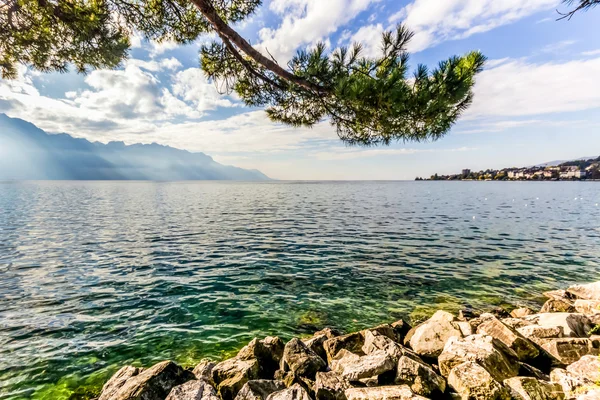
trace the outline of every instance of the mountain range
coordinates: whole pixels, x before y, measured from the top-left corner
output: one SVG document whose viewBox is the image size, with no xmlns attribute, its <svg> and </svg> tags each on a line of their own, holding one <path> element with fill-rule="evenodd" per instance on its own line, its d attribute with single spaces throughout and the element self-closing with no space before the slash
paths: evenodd
<svg viewBox="0 0 600 400">
<path fill-rule="evenodd" d="M 127 145 L 122 142 L 111 142 L 106 144 L 73 137 L 67 134 L 49 134 L 23 119 L 11 118 L 4 114 L 0 114 L 0 180 L 185 180 L 223 180 L 262 181 L 271 179 L 257 170 L 249 170 L 220 164 L 204 153 L 195 153 L 157 144 L 139 144 Z"/>
</svg>

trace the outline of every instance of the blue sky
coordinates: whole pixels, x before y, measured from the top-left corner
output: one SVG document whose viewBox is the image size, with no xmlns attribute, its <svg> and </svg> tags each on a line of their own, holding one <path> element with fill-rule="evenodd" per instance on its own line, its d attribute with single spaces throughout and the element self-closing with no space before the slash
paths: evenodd
<svg viewBox="0 0 600 400">
<path fill-rule="evenodd" d="M 344 146 L 326 120 L 314 129 L 297 129 L 269 122 L 262 110 L 246 108 L 235 96 L 220 96 L 212 82 L 208 82 L 199 68 L 198 47 L 207 37 L 192 45 L 178 46 L 172 43 L 151 43 L 139 37 L 134 38 L 130 58 L 120 69 L 91 71 L 88 75 L 66 74 L 41 74 L 22 66 L 19 79 L 12 81 L 0 80 L 0 112 L 30 121 L 49 132 L 65 132 L 74 136 L 102 142 L 117 140 L 129 143 L 159 143 L 193 151 L 203 151 L 220 162 L 247 168 L 256 168 L 276 179 L 412 179 L 416 176 L 458 172 L 463 168 L 480 169 L 527 165 L 551 160 L 600 155 L 600 43 L 597 39 L 600 9 L 577 15 L 570 21 L 557 21 L 557 9 L 564 9 L 559 0 L 266 0 L 257 15 L 237 27 L 257 48 L 266 49 L 283 64 L 298 49 L 323 41 L 332 49 L 356 41 L 363 42 L 369 55 L 376 53 L 381 31 L 402 22 L 417 33 L 411 45 L 413 64 L 423 63 L 432 66 L 450 56 L 480 49 L 489 59 L 486 69 L 478 78 L 473 106 L 445 138 L 433 143 L 397 143 L 391 146 L 364 149 Z"/>
</svg>

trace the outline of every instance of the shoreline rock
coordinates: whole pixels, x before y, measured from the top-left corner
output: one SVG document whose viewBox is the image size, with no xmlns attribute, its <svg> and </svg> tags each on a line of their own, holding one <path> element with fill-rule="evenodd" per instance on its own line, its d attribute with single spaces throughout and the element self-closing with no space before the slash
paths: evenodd
<svg viewBox="0 0 600 400">
<path fill-rule="evenodd" d="M 490 314 L 461 313 L 458 318 L 446 311 L 438 311 L 432 317 L 413 328 L 403 320 L 343 335 L 334 329 L 323 329 L 310 338 L 294 338 L 285 344 L 279 337 L 255 338 L 234 357 L 218 362 L 203 359 L 193 370 L 187 370 L 170 361 L 165 361 L 147 369 L 125 366 L 106 382 L 98 400 L 409 400 L 456 400 L 577 400 L 600 399 L 600 337 L 594 335 L 600 322 L 600 282 L 545 293 L 548 300 L 539 312 L 526 308 L 517 308 L 510 313 Z"/>
</svg>

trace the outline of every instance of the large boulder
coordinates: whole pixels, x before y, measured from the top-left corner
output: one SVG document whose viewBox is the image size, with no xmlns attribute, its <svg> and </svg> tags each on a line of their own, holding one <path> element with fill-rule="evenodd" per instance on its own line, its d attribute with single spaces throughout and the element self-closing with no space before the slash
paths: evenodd
<svg viewBox="0 0 600 400">
<path fill-rule="evenodd" d="M 346 364 L 341 372 L 341 376 L 349 381 L 357 381 L 364 378 L 368 378 L 380 375 L 396 368 L 396 362 L 393 357 L 385 351 L 379 350 L 367 355 L 361 356 L 353 362 L 350 362 Z"/>
<path fill-rule="evenodd" d="M 513 310 L 510 312 L 510 316 L 514 318 L 522 318 L 529 315 L 535 314 L 535 313 L 531 308 L 527 307 L 520 307 L 522 308 L 517 308 Z"/>
<path fill-rule="evenodd" d="M 356 388 L 351 388 L 346 390 L 345 393 L 347 400 L 427 400 L 426 398 L 419 395 L 414 394 L 407 385 L 402 385 L 400 386 L 386 386 L 378 387 Z"/>
<path fill-rule="evenodd" d="M 517 375 L 520 367 L 517 355 L 508 347 L 498 340 L 486 335 L 474 335 L 464 338 L 460 338 L 454 337 L 449 340 L 438 360 L 440 369 L 442 375 L 447 377 L 452 369 L 456 366 L 466 362 L 473 362 L 478 364 L 488 371 L 495 380 L 499 382 Z"/>
<path fill-rule="evenodd" d="M 115 377 L 107 382 L 98 400 L 164 400 L 167 396 L 173 387 L 180 385 L 195 378 L 192 372 L 186 370 L 171 361 L 164 361 L 148 369 L 144 370 L 137 369 L 133 367 L 125 367 L 115 374 Z"/>
<path fill-rule="evenodd" d="M 521 361 L 526 361 L 534 358 L 538 356 L 539 352 L 533 343 L 514 329 L 504 324 L 494 316 L 490 314 L 483 314 L 480 318 L 484 321 L 477 327 L 477 333 L 487 335 L 499 340 L 516 353 L 518 357 Z"/>
<path fill-rule="evenodd" d="M 346 400 L 345 390 L 351 387 L 348 381 L 339 374 L 333 371 L 327 372 L 318 372 L 316 376 L 315 388 L 316 400 Z"/>
<path fill-rule="evenodd" d="M 417 360 L 421 360 L 417 354 L 411 350 L 395 342 L 388 337 L 381 334 L 376 331 L 366 331 L 364 337 L 365 337 L 364 344 L 362 347 L 362 352 L 367 355 L 377 351 L 385 351 L 392 357 L 395 362 L 402 356 L 408 356 Z"/>
<path fill-rule="evenodd" d="M 579 376 L 584 377 L 594 382 L 600 382 L 600 359 L 598 356 L 586 355 L 576 362 L 575 362 L 567 367 L 567 371 L 575 375 Z"/>
<path fill-rule="evenodd" d="M 574 304 L 575 310 L 579 313 L 581 313 L 587 316 L 594 316 L 600 314 L 600 300 L 576 300 Z"/>
<path fill-rule="evenodd" d="M 291 371 L 298 376 L 304 376 L 313 379 L 317 372 L 324 370 L 326 367 L 326 362 L 316 353 L 312 350 L 298 338 L 295 338 L 288 342 L 285 346 L 281 363 L 281 369 L 284 371 Z"/>
<path fill-rule="evenodd" d="M 575 397 L 579 393 L 585 393 L 586 390 L 594 386 L 594 382 L 584 377 L 572 373 L 564 369 L 557 368 L 557 369 L 552 370 L 550 374 L 551 382 L 561 386 L 566 398 L 571 399 Z"/>
<path fill-rule="evenodd" d="M 540 313 L 547 313 L 566 312 L 570 313 L 575 312 L 575 308 L 572 301 L 568 299 L 548 299 L 544 304 L 540 310 Z"/>
<path fill-rule="evenodd" d="M 440 376 L 427 364 L 407 356 L 402 356 L 399 360 L 395 379 L 395 383 L 400 385 L 405 384 L 409 386 L 414 393 L 428 397 L 434 394 L 441 394 L 445 392 L 446 388 L 446 382 L 444 378 Z"/>
<path fill-rule="evenodd" d="M 359 353 L 363 351 L 361 349 L 364 343 L 364 337 L 358 332 L 349 334 L 335 337 L 329 339 L 325 341 L 323 345 L 327 356 L 327 361 L 330 365 L 331 362 L 342 349 L 344 349 L 354 353 Z"/>
<path fill-rule="evenodd" d="M 99 400 L 117 399 L 116 395 L 124 384 L 131 378 L 138 375 L 143 369 L 132 366 L 125 366 L 120 369 L 104 384 Z"/>
<path fill-rule="evenodd" d="M 193 380 L 173 388 L 170 392 L 166 400 L 219 400 L 217 393 L 213 387 L 207 382 L 203 380 Z"/>
<path fill-rule="evenodd" d="M 577 299 L 588 300 L 600 300 L 600 281 L 598 282 L 582 285 L 575 285 L 567 289 L 567 293 L 573 297 Z"/>
<path fill-rule="evenodd" d="M 516 377 L 505 380 L 503 383 L 509 390 L 513 400 L 563 400 L 565 396 L 561 386 L 555 383 L 547 382 L 530 377 Z"/>
<path fill-rule="evenodd" d="M 448 385 L 457 392 L 461 400 L 510 400 L 509 392 L 498 382 L 492 376 L 489 372 L 478 364 L 473 362 L 465 362 L 452 368 L 448 376 Z"/>
<path fill-rule="evenodd" d="M 564 335 L 570 337 L 587 337 L 590 331 L 593 327 L 593 325 L 589 318 L 581 314 L 571 313 L 543 313 L 539 314 L 536 314 L 525 317 L 526 320 L 536 325 L 544 327 L 554 327 L 559 326 L 563 328 Z"/>
<path fill-rule="evenodd" d="M 272 393 L 267 398 L 267 400 L 311 400 L 309 395 L 307 391 L 300 385 L 297 383 L 286 389 Z"/>
<path fill-rule="evenodd" d="M 544 339 L 541 341 L 541 345 L 544 350 L 564 364 L 568 365 L 577 361 L 582 357 L 589 354 L 594 355 L 598 355 L 598 349 L 594 348 L 592 340 L 585 338 L 559 338 L 555 339 Z"/>
<path fill-rule="evenodd" d="M 257 359 L 242 360 L 237 358 L 232 358 L 219 363 L 213 368 L 212 373 L 213 381 L 217 386 L 219 394 L 223 400 L 233 400 L 241 389 L 248 381 L 260 378 L 260 367 Z"/>
<path fill-rule="evenodd" d="M 216 364 L 216 363 L 204 358 L 193 370 L 194 374 L 198 380 L 203 380 L 212 381 L 212 371 Z"/>
<path fill-rule="evenodd" d="M 287 387 L 283 382 L 275 380 L 251 380 L 246 383 L 238 393 L 235 400 L 266 400 L 269 395 L 275 392 L 283 390 Z"/>
<path fill-rule="evenodd" d="M 247 345 L 239 351 L 236 357 L 237 359 L 246 361 L 256 359 L 259 364 L 259 374 L 261 378 L 270 379 L 272 378 L 274 373 L 279 367 L 284 351 L 284 343 L 279 337 L 267 337 L 261 340 L 257 338 L 254 339 Z"/>
<path fill-rule="evenodd" d="M 324 360 L 327 360 L 327 354 L 324 347 L 324 342 L 330 338 L 325 334 L 320 334 L 307 339 L 304 339 L 303 342 L 306 346 Z"/>
<path fill-rule="evenodd" d="M 463 337 L 462 333 L 453 323 L 455 318 L 452 314 L 442 311 L 437 311 L 431 318 L 415 328 L 409 341 L 411 347 L 415 352 L 421 356 L 429 358 L 434 358 L 440 355 L 447 341 L 453 337 Z"/>
<path fill-rule="evenodd" d="M 525 337 L 539 344 L 540 339 L 559 338 L 564 337 L 564 328 L 561 326 L 549 326 L 530 325 L 517 328 L 517 331 Z"/>
<path fill-rule="evenodd" d="M 344 370 L 345 368 L 357 363 L 361 356 L 360 356 L 345 349 L 342 349 L 332 360 L 329 366 L 331 370 L 339 373 L 340 375 Z"/>
</svg>

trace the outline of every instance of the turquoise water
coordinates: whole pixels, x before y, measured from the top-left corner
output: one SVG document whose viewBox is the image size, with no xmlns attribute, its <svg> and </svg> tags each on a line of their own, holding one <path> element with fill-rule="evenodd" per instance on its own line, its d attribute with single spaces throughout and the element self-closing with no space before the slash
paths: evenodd
<svg viewBox="0 0 600 400">
<path fill-rule="evenodd" d="M 404 317 L 418 320 L 439 307 L 454 311 L 467 304 L 479 308 L 508 304 L 540 304 L 540 291 L 600 279 L 600 183 L 393 182 L 263 183 L 28 182 L 24 183 L 0 183 L 0 399 L 81 399 L 91 397 L 117 367 L 127 363 L 146 365 L 168 358 L 190 366 L 203 357 L 226 357 L 253 337 L 277 334 L 289 338 L 332 325 L 348 331 Z"/>
</svg>

